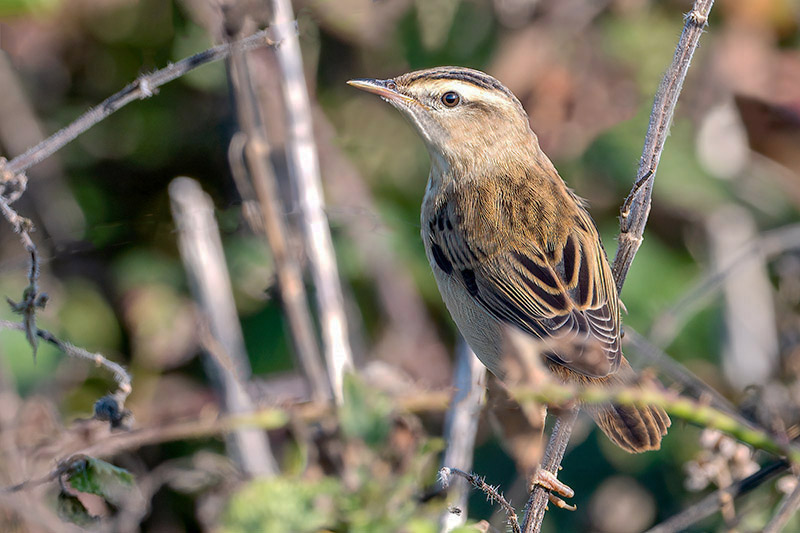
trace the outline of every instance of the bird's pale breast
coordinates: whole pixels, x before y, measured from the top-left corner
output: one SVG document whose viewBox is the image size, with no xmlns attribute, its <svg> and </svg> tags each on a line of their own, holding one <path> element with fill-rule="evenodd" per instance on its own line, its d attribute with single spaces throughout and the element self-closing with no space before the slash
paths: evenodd
<svg viewBox="0 0 800 533">
<path fill-rule="evenodd" d="M 442 271 L 433 255 L 430 244 L 426 244 L 426 252 L 440 292 L 447 308 L 460 331 L 481 362 L 496 376 L 501 377 L 505 374 L 502 362 L 503 333 L 500 324 L 470 296 L 464 286 L 452 276 Z"/>
</svg>

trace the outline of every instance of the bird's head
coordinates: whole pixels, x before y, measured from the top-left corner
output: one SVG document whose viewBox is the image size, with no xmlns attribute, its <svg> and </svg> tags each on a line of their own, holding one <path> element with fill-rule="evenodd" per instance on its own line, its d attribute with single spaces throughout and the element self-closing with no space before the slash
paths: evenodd
<svg viewBox="0 0 800 533">
<path fill-rule="evenodd" d="M 448 166 L 468 166 L 474 169 L 484 161 L 503 159 L 504 151 L 511 158 L 519 158 L 522 153 L 530 153 L 533 144 L 538 149 L 535 137 L 530 129 L 527 116 L 518 99 L 498 80 L 480 71 L 458 67 L 439 67 L 409 73 L 390 79 L 356 79 L 348 81 L 350 85 L 377 95 L 397 108 L 411 121 L 426 144 L 434 163 L 438 161 Z"/>
</svg>

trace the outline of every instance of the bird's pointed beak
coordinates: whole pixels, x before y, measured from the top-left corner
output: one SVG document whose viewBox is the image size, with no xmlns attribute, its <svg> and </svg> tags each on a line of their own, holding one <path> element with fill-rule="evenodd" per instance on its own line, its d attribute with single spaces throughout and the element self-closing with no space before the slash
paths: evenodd
<svg viewBox="0 0 800 533">
<path fill-rule="evenodd" d="M 405 103 L 407 104 L 416 103 L 416 99 L 398 92 L 396 84 L 393 79 L 382 80 L 376 79 L 362 78 L 347 81 L 347 84 L 370 93 L 375 94 L 387 101 L 391 103 Z"/>
</svg>

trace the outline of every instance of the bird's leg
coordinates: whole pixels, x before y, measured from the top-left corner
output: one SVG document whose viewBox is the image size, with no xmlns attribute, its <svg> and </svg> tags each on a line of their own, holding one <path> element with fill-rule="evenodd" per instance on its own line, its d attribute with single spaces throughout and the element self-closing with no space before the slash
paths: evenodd
<svg viewBox="0 0 800 533">
<path fill-rule="evenodd" d="M 574 491 L 567 485 L 557 479 L 556 474 L 550 472 L 542 468 L 538 468 L 536 472 L 532 477 L 531 482 L 531 491 L 537 485 L 542 487 L 548 491 L 548 498 L 553 504 L 560 508 L 574 511 L 577 506 L 568 504 L 556 495 L 557 494 L 566 498 L 570 498 L 574 496 Z"/>
</svg>

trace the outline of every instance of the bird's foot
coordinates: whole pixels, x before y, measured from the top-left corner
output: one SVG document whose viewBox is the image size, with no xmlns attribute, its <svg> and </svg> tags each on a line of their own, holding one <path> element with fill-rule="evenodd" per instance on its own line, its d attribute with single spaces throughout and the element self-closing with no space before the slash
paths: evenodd
<svg viewBox="0 0 800 533">
<path fill-rule="evenodd" d="M 531 483 L 531 491 L 536 485 L 540 486 L 548 491 L 548 497 L 550 502 L 560 508 L 572 511 L 576 510 L 576 506 L 567 503 L 557 495 L 563 496 L 565 498 L 572 498 L 574 495 L 574 490 L 564 483 L 558 480 L 556 475 L 544 469 L 539 468 L 532 478 Z"/>
</svg>

